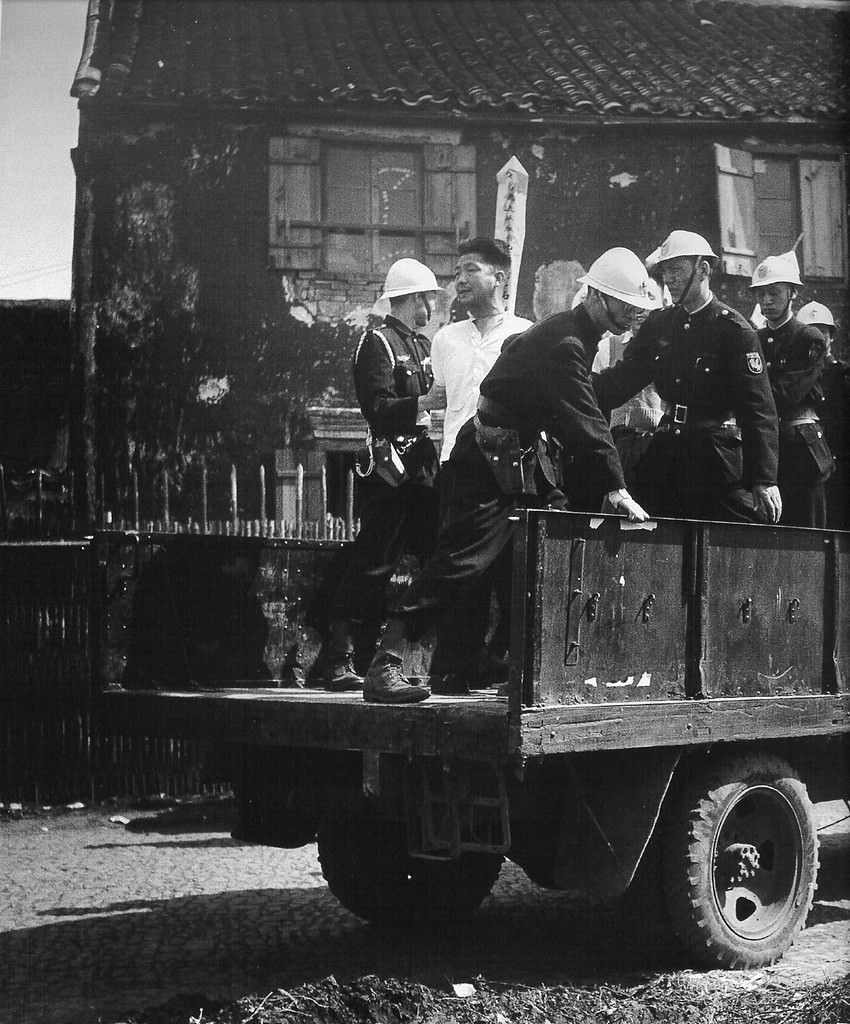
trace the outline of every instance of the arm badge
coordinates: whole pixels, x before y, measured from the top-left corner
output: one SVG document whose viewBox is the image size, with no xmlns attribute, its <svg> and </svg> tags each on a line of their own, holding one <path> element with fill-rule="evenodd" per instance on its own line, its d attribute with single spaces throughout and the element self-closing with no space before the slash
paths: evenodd
<svg viewBox="0 0 850 1024">
<path fill-rule="evenodd" d="M 757 375 L 763 373 L 763 363 L 761 355 L 758 351 L 753 351 L 746 354 L 746 363 L 748 371 L 753 375 Z"/>
</svg>

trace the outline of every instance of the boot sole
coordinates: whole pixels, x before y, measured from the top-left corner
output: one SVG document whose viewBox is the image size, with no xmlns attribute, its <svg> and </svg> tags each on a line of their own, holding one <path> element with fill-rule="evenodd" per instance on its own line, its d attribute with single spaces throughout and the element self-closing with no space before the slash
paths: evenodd
<svg viewBox="0 0 850 1024">
<path fill-rule="evenodd" d="M 391 704 L 406 704 L 420 702 L 428 699 L 431 695 L 430 691 L 425 693 L 390 695 L 392 694 L 377 694 L 364 692 L 364 701 L 372 703 Z"/>
<path fill-rule="evenodd" d="M 363 678 L 341 683 L 335 683 L 325 682 L 324 689 L 330 692 L 352 692 L 362 690 L 363 686 Z"/>
</svg>

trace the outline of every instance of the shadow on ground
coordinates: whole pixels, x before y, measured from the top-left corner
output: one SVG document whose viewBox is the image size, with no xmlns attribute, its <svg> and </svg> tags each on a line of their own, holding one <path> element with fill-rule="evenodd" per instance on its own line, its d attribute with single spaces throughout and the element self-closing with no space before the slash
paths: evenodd
<svg viewBox="0 0 850 1024">
<path fill-rule="evenodd" d="M 26 1024 L 61 1024 L 88 1021 L 135 1006 L 155 1005 L 180 992 L 201 992 L 220 1000 L 319 980 L 331 974 L 342 982 L 367 974 L 408 979 L 439 987 L 482 975 L 495 984 L 552 985 L 598 980 L 627 984 L 656 971 L 675 970 L 687 966 L 671 946 L 648 933 L 640 934 L 610 906 L 594 906 L 570 894 L 544 892 L 531 885 L 517 867 L 508 863 L 495 890 L 472 923 L 429 933 L 403 929 L 389 931 L 366 925 L 344 911 L 325 888 L 251 889 L 165 900 L 138 898 L 105 905 L 47 909 L 45 925 L 0 934 L 0 1020 Z M 810 927 L 850 918 L 850 911 L 829 904 L 850 899 L 847 835 L 825 838 L 822 848 L 821 884 Z M 160 817 L 132 831 L 155 834 L 175 824 Z"/>
</svg>

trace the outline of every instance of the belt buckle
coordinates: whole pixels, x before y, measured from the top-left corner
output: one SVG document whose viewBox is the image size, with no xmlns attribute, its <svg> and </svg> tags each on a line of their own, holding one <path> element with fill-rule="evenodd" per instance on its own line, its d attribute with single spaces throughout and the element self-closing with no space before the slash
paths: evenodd
<svg viewBox="0 0 850 1024">
<path fill-rule="evenodd" d="M 686 405 L 675 404 L 673 414 L 672 420 L 675 425 L 685 425 L 687 420 L 688 408 Z"/>
</svg>

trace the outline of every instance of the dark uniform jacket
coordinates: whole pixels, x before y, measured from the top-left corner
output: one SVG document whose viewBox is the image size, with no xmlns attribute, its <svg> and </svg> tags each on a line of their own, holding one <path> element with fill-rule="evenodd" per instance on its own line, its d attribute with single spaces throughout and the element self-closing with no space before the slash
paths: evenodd
<svg viewBox="0 0 850 1024">
<path fill-rule="evenodd" d="M 780 441 L 784 454 L 786 442 L 798 448 L 797 439 L 802 439 L 802 451 L 807 453 L 800 468 L 804 470 L 804 477 L 797 481 L 802 485 L 808 483 L 814 470 L 819 478 L 824 479 L 833 472 L 832 456 L 824 436 L 824 429 L 817 423 L 795 423 L 791 421 L 816 418 L 822 410 L 824 395 L 822 379 L 825 365 L 826 345 L 824 337 L 816 327 L 802 324 L 793 316 L 776 330 L 767 325 L 758 332 L 763 348 L 780 424 Z"/>
<path fill-rule="evenodd" d="M 424 466 L 429 472 L 436 469 L 437 453 L 425 426 L 417 426 L 418 397 L 427 393 L 433 382 L 430 357 L 430 342 L 428 338 L 415 332 L 393 316 L 388 316 L 377 329 L 366 330 L 355 352 L 353 364 L 355 391 L 363 415 L 369 425 L 373 437 L 390 439 L 403 449 L 402 460 L 410 478 L 420 473 Z"/>
<path fill-rule="evenodd" d="M 821 333 L 815 326 L 801 324 L 793 315 L 787 322 L 775 329 L 765 326 L 758 333 L 764 351 L 768 373 L 780 421 L 799 418 L 807 413 L 817 413 L 823 399 L 822 377 L 826 352 L 826 343 Z"/>
<path fill-rule="evenodd" d="M 652 381 L 671 416 L 691 427 L 697 424 L 716 425 L 734 416 L 740 429 L 743 452 L 743 485 L 749 488 L 757 484 L 775 485 L 777 480 L 778 437 L 776 411 L 759 339 L 747 321 L 739 313 L 712 297 L 708 304 L 691 315 L 680 306 L 653 311 L 626 347 L 623 360 L 593 377 L 602 410 L 608 414 Z"/>
<path fill-rule="evenodd" d="M 505 414 L 488 418 L 492 425 L 518 429 L 522 445 L 533 444 L 540 432 L 545 431 L 559 441 L 567 455 L 578 449 L 597 467 L 597 474 L 606 492 L 624 487 L 622 468 L 606 419 L 601 412 L 592 386 L 590 369 L 601 335 L 582 306 L 573 310 L 559 313 L 539 321 L 522 333 L 507 339 L 494 365 L 479 387 L 482 398 L 496 404 Z M 478 414 L 488 423 L 486 412 Z"/>
</svg>

